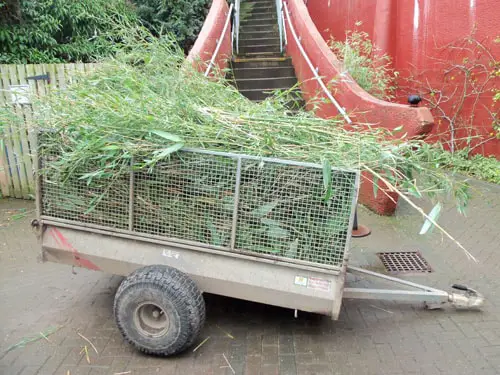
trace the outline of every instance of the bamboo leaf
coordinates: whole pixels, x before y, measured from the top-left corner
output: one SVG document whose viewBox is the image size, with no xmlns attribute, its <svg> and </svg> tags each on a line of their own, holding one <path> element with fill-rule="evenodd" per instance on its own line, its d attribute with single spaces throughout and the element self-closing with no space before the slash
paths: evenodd
<svg viewBox="0 0 500 375">
<path fill-rule="evenodd" d="M 165 158 L 166 157 L 179 150 L 183 147 L 183 143 L 177 143 L 173 145 L 163 149 L 158 150 L 153 153 L 154 155 L 156 160 L 160 160 Z"/>
<path fill-rule="evenodd" d="M 219 233 L 215 225 L 211 222 L 210 218 L 207 214 L 205 218 L 206 220 L 206 224 L 208 229 L 209 229 L 211 237 L 211 244 L 217 246 L 221 246 L 223 241 L 222 237 Z"/>
<path fill-rule="evenodd" d="M 297 258 L 297 252 L 299 243 L 299 239 L 298 238 L 294 240 L 294 241 L 290 243 L 289 248 L 286 252 L 285 255 L 285 257 L 293 259 Z"/>
<path fill-rule="evenodd" d="M 267 235 L 270 237 L 283 239 L 281 238 L 287 238 L 289 235 L 289 231 L 280 227 L 272 226 L 270 226 L 267 232 Z"/>
<path fill-rule="evenodd" d="M 428 215 L 435 223 L 439 217 L 440 213 L 441 213 L 442 205 L 439 201 L 433 208 Z M 421 235 L 426 233 L 432 228 L 434 224 L 428 219 L 426 219 L 420 231 Z"/>
<path fill-rule="evenodd" d="M 152 133 L 157 135 L 165 139 L 172 141 L 172 142 L 181 143 L 183 142 L 182 138 L 174 134 L 170 133 L 160 130 L 153 130 Z"/>
<path fill-rule="evenodd" d="M 101 150 L 118 150 L 122 148 L 123 147 L 121 147 L 117 145 L 106 145 L 101 148 Z"/>
<path fill-rule="evenodd" d="M 262 224 L 273 226 L 281 226 L 281 223 L 279 221 L 271 219 L 265 218 L 263 218 L 260 220 Z"/>
<path fill-rule="evenodd" d="M 409 185 L 408 188 L 408 193 L 415 197 L 420 198 L 422 198 L 422 194 L 421 193 L 415 186 L 411 185 Z"/>
<path fill-rule="evenodd" d="M 376 175 L 375 177 L 374 175 L 372 183 L 373 185 L 373 194 L 376 199 L 377 196 L 379 187 L 378 183 L 379 179 Z"/>
<path fill-rule="evenodd" d="M 331 197 L 333 192 L 332 189 L 332 168 L 330 162 L 326 159 L 323 164 L 323 184 L 325 192 L 324 198 L 323 198 L 325 202 L 328 201 Z"/>
<path fill-rule="evenodd" d="M 267 215 L 278 205 L 279 201 L 280 200 L 276 200 L 271 202 L 270 202 L 263 205 L 252 211 L 251 214 L 252 216 L 261 218 Z"/>
</svg>

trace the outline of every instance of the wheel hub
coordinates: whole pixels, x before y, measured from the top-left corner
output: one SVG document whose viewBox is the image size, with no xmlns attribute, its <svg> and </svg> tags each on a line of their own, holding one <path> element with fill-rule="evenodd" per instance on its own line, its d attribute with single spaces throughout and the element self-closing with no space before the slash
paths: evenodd
<svg viewBox="0 0 500 375">
<path fill-rule="evenodd" d="M 160 337 L 164 335 L 168 332 L 170 324 L 168 316 L 160 306 L 150 302 L 143 302 L 135 308 L 134 317 L 134 322 L 139 332 L 143 335 L 149 337 Z"/>
</svg>

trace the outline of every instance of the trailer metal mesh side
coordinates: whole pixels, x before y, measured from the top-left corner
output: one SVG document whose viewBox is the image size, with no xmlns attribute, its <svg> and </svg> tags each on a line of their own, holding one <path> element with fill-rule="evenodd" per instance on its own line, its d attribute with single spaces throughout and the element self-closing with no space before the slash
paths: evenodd
<svg viewBox="0 0 500 375">
<path fill-rule="evenodd" d="M 245 251 L 339 267 L 343 261 L 350 234 L 349 223 L 352 218 L 358 180 L 358 172 L 334 169 L 326 179 L 321 166 L 240 155 L 203 151 L 184 150 L 157 164 L 153 168 L 127 172 L 112 180 L 97 175 L 88 183 L 93 168 L 77 171 L 68 179 L 56 169 L 58 157 L 54 152 L 42 152 L 42 172 L 40 178 L 42 196 L 42 216 L 127 231 L 214 246 L 232 251 Z"/>
<path fill-rule="evenodd" d="M 234 194 L 236 174 L 236 160 L 219 156 L 209 156 L 192 153 L 178 153 L 168 161 L 157 164 L 152 171 L 143 171 L 135 173 L 134 221 L 133 230 L 144 233 L 188 240 L 217 246 L 228 247 L 231 234 L 231 226 L 234 203 Z"/>
<path fill-rule="evenodd" d="M 355 195 L 355 173 L 342 171 L 332 171 L 331 182 L 332 196 L 325 201 L 325 189 L 322 169 L 275 163 L 263 163 L 253 160 L 244 160 L 241 177 L 237 238 L 236 244 L 237 248 L 330 265 L 340 265 L 343 259 L 348 233 L 353 199 Z"/>
<path fill-rule="evenodd" d="M 128 175 L 115 180 L 103 179 L 102 181 L 96 178 L 90 187 L 85 179 L 75 178 L 68 178 L 63 174 L 58 173 L 56 165 L 58 158 L 55 152 L 45 153 L 41 161 L 41 193 L 42 215 L 62 219 L 120 229 L 128 229 L 129 205 L 129 190 Z M 75 174 L 81 177 L 93 171 L 82 171 L 76 166 Z M 47 168 L 50 164 L 51 168 Z"/>
</svg>

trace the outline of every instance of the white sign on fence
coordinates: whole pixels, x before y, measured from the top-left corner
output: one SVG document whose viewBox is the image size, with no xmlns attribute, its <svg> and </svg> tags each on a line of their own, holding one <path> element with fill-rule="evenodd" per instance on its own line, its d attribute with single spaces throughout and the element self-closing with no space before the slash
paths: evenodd
<svg viewBox="0 0 500 375">
<path fill-rule="evenodd" d="M 30 86 L 28 85 L 10 85 L 9 87 L 11 94 L 12 104 L 30 104 Z"/>
</svg>

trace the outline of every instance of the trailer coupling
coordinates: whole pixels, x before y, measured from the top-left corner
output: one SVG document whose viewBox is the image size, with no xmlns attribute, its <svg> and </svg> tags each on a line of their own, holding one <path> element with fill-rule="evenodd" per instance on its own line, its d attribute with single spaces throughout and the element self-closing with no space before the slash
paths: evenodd
<svg viewBox="0 0 500 375">
<path fill-rule="evenodd" d="M 413 302 L 424 302 L 427 309 L 435 309 L 443 307 L 444 304 L 449 303 L 457 308 L 466 309 L 479 309 L 484 303 L 484 296 L 475 290 L 463 285 L 455 284 L 451 287 L 460 292 L 448 292 L 419 284 L 382 274 L 356 267 L 348 266 L 347 271 L 352 274 L 358 274 L 363 276 L 367 276 L 395 284 L 403 285 L 417 290 L 392 289 L 351 288 L 349 287 L 344 288 L 344 298 L 361 299 L 386 300 L 393 300 Z"/>
<path fill-rule="evenodd" d="M 480 308 L 484 303 L 484 296 L 475 290 L 459 284 L 455 284 L 451 287 L 464 293 L 449 293 L 449 302 L 454 306 L 458 308 Z"/>
</svg>

